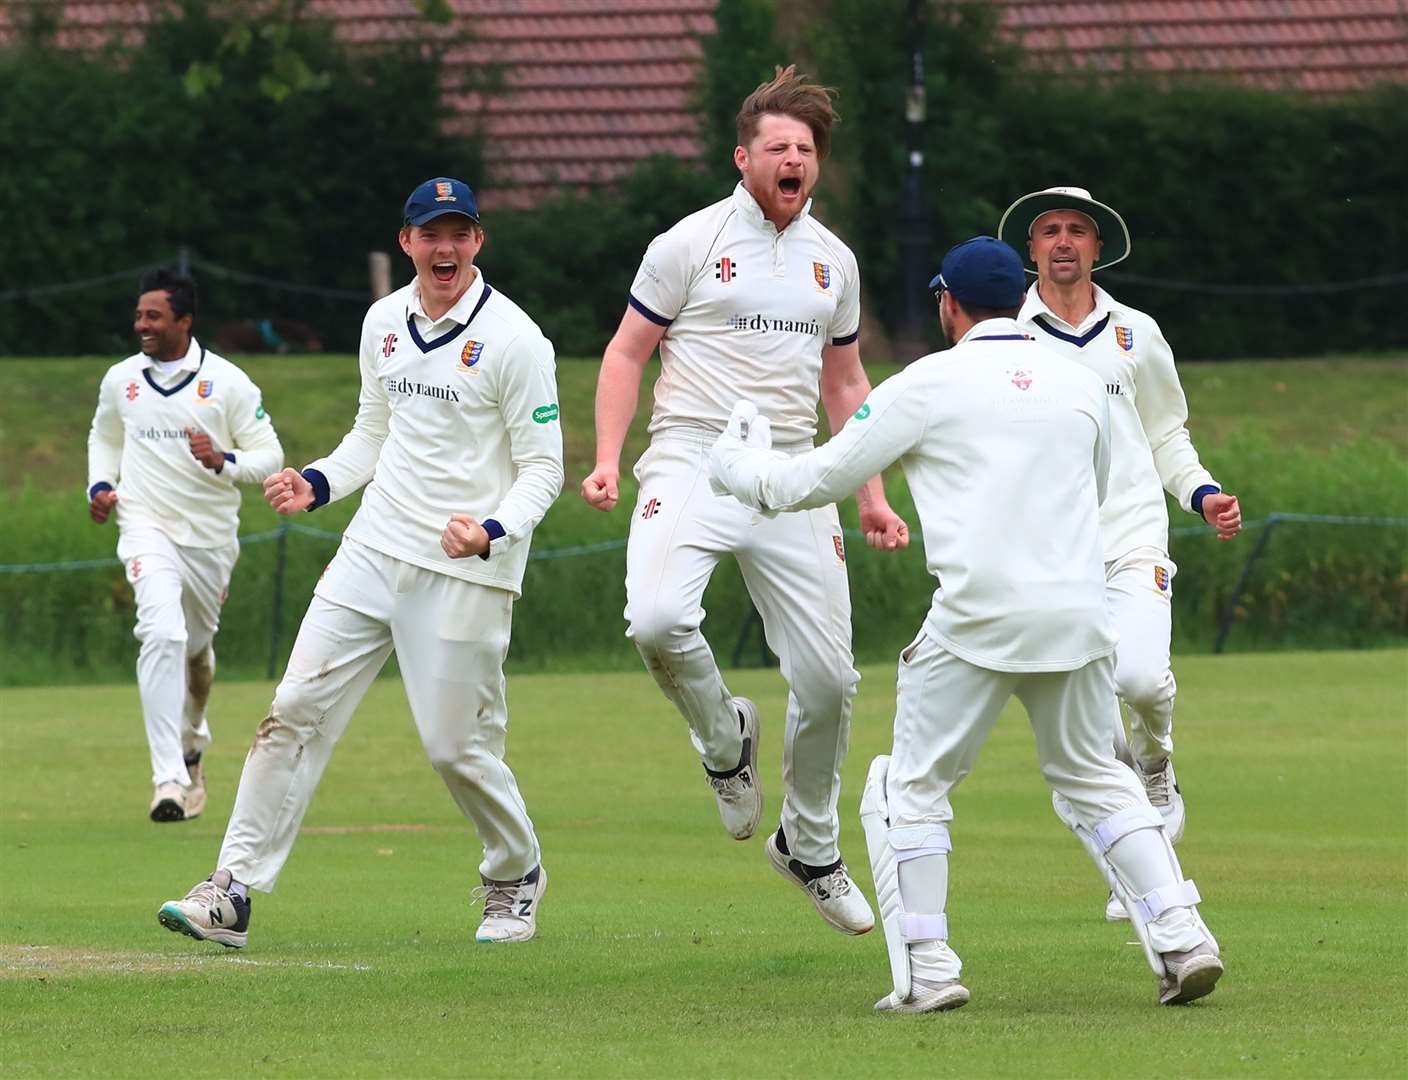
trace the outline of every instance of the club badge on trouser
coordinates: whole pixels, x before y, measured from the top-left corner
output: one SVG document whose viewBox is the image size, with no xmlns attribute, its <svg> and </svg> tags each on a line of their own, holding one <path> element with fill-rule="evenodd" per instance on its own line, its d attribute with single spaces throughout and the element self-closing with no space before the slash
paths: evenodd
<svg viewBox="0 0 1408 1080">
<path fill-rule="evenodd" d="M 1153 577 L 1155 586 L 1160 592 L 1167 593 L 1170 589 L 1170 575 L 1166 567 L 1155 565 L 1153 572 Z"/>
</svg>

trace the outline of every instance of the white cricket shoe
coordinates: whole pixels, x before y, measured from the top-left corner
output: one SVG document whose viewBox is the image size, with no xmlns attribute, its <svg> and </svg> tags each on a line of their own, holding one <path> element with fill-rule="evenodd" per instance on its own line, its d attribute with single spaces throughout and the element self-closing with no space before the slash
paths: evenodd
<svg viewBox="0 0 1408 1080">
<path fill-rule="evenodd" d="M 1108 895 L 1105 911 L 1105 918 L 1107 922 L 1114 922 L 1129 921 L 1129 915 L 1122 902 L 1112 890 Z"/>
<path fill-rule="evenodd" d="M 167 781 L 156 786 L 149 811 L 150 819 L 155 822 L 172 822 L 185 820 L 187 816 L 187 791 L 184 786 L 174 781 Z"/>
<path fill-rule="evenodd" d="M 731 700 L 739 714 L 743 741 L 739 765 L 728 772 L 717 773 L 705 767 L 709 783 L 714 792 L 721 820 L 729 833 L 735 840 L 746 840 L 752 836 L 761 817 L 764 801 L 757 775 L 757 758 L 760 724 L 758 708 L 750 699 L 736 697 Z"/>
<path fill-rule="evenodd" d="M 1177 844 L 1183 835 L 1185 823 L 1185 807 L 1170 758 L 1166 758 L 1151 772 L 1146 772 L 1141 764 L 1134 770 L 1142 783 L 1149 801 L 1164 819 L 1170 843 Z"/>
<path fill-rule="evenodd" d="M 203 766 L 198 753 L 192 761 L 188 760 L 186 764 L 190 780 L 185 789 L 185 803 L 184 818 L 189 820 L 199 816 L 205 807 L 207 799 Z"/>
<path fill-rule="evenodd" d="M 956 980 L 937 982 L 914 978 L 909 997 L 900 999 L 895 990 L 875 1003 L 874 1010 L 880 1012 L 892 1012 L 898 1014 L 917 1014 L 958 1009 L 970 1001 L 970 992 Z"/>
<path fill-rule="evenodd" d="M 167 901 L 159 909 L 158 920 L 166 929 L 185 934 L 198 940 L 210 940 L 232 948 L 242 948 L 246 945 L 252 902 L 230 891 L 231 875 L 224 869 L 217 871 L 208 879 L 192 888 L 183 899 Z"/>
<path fill-rule="evenodd" d="M 482 943 L 509 943 L 529 940 L 535 935 L 539 901 L 545 892 L 548 878 L 545 870 L 540 864 L 523 878 L 515 881 L 500 882 L 481 877 L 482 885 L 471 892 L 471 905 L 483 901 L 484 915 L 476 934 L 476 941 Z"/>
<path fill-rule="evenodd" d="M 1160 1003 L 1167 1005 L 1184 1004 L 1210 994 L 1224 972 L 1224 966 L 1213 945 L 1205 941 L 1190 951 L 1160 953 L 1167 973 L 1160 981 Z"/>
<path fill-rule="evenodd" d="M 806 867 L 798 860 L 782 852 L 777 843 L 777 833 L 772 833 L 766 842 L 765 849 L 769 860 L 774 869 L 805 892 L 825 922 L 837 930 L 848 935 L 862 935 L 874 928 L 874 916 L 866 898 L 849 877 L 844 863 L 819 876 L 809 877 Z"/>
</svg>

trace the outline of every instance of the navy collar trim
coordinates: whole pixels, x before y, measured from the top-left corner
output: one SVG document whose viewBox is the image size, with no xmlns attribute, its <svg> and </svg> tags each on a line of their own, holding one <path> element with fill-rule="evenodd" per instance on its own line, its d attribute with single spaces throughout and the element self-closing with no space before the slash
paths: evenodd
<svg viewBox="0 0 1408 1080">
<path fill-rule="evenodd" d="M 205 359 L 206 349 L 202 345 L 199 363 L 196 370 L 188 373 L 186 377 L 178 383 L 168 388 L 162 386 L 155 382 L 152 376 L 150 367 L 144 368 L 143 373 L 146 380 L 153 390 L 164 396 L 169 397 L 179 392 L 191 383 L 199 373 Z"/>
<path fill-rule="evenodd" d="M 975 341 L 995 341 L 1026 340 L 1030 341 L 1035 340 L 1031 335 L 1019 333 L 1014 334 L 1002 335 L 992 335 L 973 338 L 968 340 Z"/>
<path fill-rule="evenodd" d="M 1052 336 L 1082 348 L 1102 333 L 1110 321 L 1112 313 L 1108 314 L 1082 335 L 1070 334 L 1060 330 L 1050 324 L 1044 315 L 1038 314 L 1033 317 L 1033 323 Z"/>
<path fill-rule="evenodd" d="M 451 330 L 429 342 L 424 340 L 418 330 L 413 315 L 408 312 L 406 318 L 408 330 L 413 340 L 422 353 L 427 353 L 448 344 L 460 335 L 472 322 L 492 294 L 492 287 L 486 283 L 482 294 L 467 320 L 461 324 L 454 324 Z"/>
</svg>

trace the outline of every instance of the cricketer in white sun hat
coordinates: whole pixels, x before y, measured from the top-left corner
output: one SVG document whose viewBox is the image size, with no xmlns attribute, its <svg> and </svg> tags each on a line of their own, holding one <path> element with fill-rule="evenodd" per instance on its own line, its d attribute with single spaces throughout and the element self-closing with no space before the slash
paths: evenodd
<svg viewBox="0 0 1408 1080">
<path fill-rule="evenodd" d="M 1033 225 L 1043 215 L 1054 210 L 1072 210 L 1085 215 L 1093 221 L 1102 244 L 1100 258 L 1093 270 L 1108 268 L 1124 259 L 1130 254 L 1131 242 L 1128 229 L 1122 217 L 1111 207 L 1093 199 L 1088 190 L 1076 187 L 1053 187 L 1019 197 L 1005 212 L 999 223 L 998 237 L 1021 253 L 1028 273 L 1037 272 L 1030 258 L 1028 245 Z"/>
</svg>

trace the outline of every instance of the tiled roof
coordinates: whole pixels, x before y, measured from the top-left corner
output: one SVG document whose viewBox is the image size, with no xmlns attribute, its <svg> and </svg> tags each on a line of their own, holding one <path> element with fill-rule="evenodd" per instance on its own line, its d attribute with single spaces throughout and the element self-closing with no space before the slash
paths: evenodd
<svg viewBox="0 0 1408 1080">
<path fill-rule="evenodd" d="M 1102 72 L 1140 71 L 1193 77 L 1206 75 L 1236 78 L 1253 85 L 1318 93 L 1338 93 L 1364 89 L 1380 81 L 1408 82 L 1408 4 L 1401 0 L 1142 0 L 1138 2 L 1054 0 L 994 0 L 1003 8 L 1002 25 L 1006 33 L 1023 45 L 1033 63 L 1049 66 L 1076 66 Z"/>
<path fill-rule="evenodd" d="M 596 184 L 626 174 L 641 157 L 662 153 L 693 161 L 703 152 L 692 97 L 702 55 L 700 36 L 713 32 L 716 0 L 447 0 L 477 40 L 446 49 L 446 99 L 461 117 L 455 129 L 481 128 L 491 177 L 483 198 L 486 205 L 529 205 L 556 188 Z M 1161 74 L 1232 76 L 1257 85 L 1321 93 L 1353 91 L 1383 80 L 1408 82 L 1408 0 L 991 0 L 1001 8 L 1001 26 L 1040 65 L 1085 67 L 1101 72 L 1137 70 Z M 161 5 L 155 0 L 33 0 L 62 14 L 59 42 L 78 49 L 114 38 L 134 44 Z M 336 18 L 339 38 L 353 44 L 429 36 L 412 0 L 312 0 L 311 10 Z M 463 74 L 486 56 L 504 67 L 504 88 L 486 98 L 469 89 Z M 0 42 L 4 42 L 14 4 L 0 2 Z"/>
</svg>

